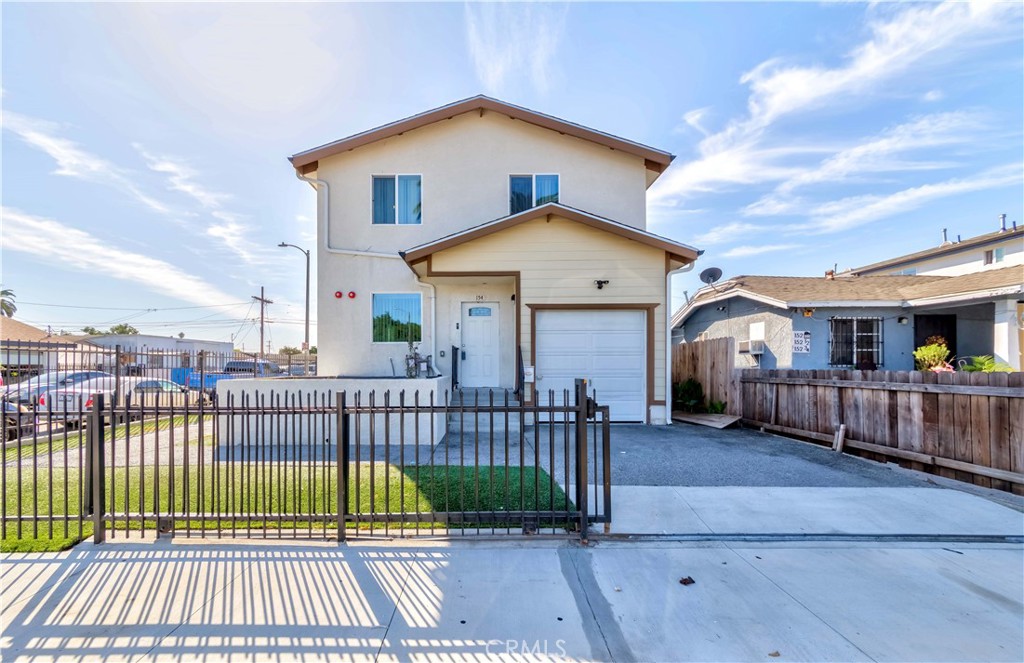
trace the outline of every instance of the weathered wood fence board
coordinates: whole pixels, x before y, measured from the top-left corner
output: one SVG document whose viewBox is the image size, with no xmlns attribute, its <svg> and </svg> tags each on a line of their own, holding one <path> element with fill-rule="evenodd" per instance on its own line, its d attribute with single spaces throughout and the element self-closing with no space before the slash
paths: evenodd
<svg viewBox="0 0 1024 663">
<path fill-rule="evenodd" d="M 735 412 L 749 424 L 830 444 L 840 426 L 845 426 L 845 449 L 876 460 L 898 460 L 903 466 L 985 486 L 1024 494 L 1024 373 L 1002 374 L 832 370 L 734 370 L 732 392 L 738 395 Z"/>
<path fill-rule="evenodd" d="M 673 348 L 672 380 L 674 384 L 692 378 L 701 383 L 707 402 L 718 401 L 727 403 L 731 414 L 739 414 L 738 408 L 735 412 L 732 405 L 739 400 L 739 394 L 735 392 L 733 381 L 734 367 L 735 341 L 731 337 L 677 344 Z"/>
</svg>

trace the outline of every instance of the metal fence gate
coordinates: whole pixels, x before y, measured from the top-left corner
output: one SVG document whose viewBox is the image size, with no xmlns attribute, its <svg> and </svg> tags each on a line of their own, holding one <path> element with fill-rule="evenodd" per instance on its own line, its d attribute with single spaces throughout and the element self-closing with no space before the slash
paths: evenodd
<svg viewBox="0 0 1024 663">
<path fill-rule="evenodd" d="M 548 394 L 545 404 L 517 402 L 512 392 L 454 392 L 438 402 L 418 394 L 299 392 L 281 388 L 224 399 L 197 389 L 141 394 L 79 394 L 66 398 L 48 391 L 35 402 L 6 412 L 2 487 L 2 536 L 6 549 L 17 549 L 18 542 L 45 539 L 68 542 L 171 534 L 177 536 L 347 539 L 378 536 L 540 534 L 586 538 L 591 524 L 611 522 L 609 408 L 597 405 L 581 379 L 572 393 Z"/>
</svg>

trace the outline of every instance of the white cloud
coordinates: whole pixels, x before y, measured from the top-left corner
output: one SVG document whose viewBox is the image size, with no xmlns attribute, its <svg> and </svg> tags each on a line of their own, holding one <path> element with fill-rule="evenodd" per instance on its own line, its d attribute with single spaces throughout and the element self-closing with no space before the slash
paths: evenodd
<svg viewBox="0 0 1024 663">
<path fill-rule="evenodd" d="M 784 251 L 799 248 L 801 245 L 793 244 L 774 244 L 770 245 L 753 245 L 737 246 L 723 253 L 721 257 L 728 258 L 749 257 L 768 253 Z"/>
<path fill-rule="evenodd" d="M 731 222 L 711 229 L 693 238 L 692 243 L 699 248 L 704 246 L 721 244 L 735 241 L 744 235 L 764 231 L 763 227 L 755 224 L 743 222 Z"/>
<path fill-rule="evenodd" d="M 230 195 L 209 189 L 196 180 L 200 174 L 181 159 L 164 155 L 155 155 L 148 152 L 140 144 L 134 144 L 135 149 L 143 156 L 151 170 L 166 177 L 169 189 L 187 195 L 202 206 L 217 221 L 202 230 L 205 234 L 218 240 L 227 248 L 248 264 L 265 264 L 271 256 L 269 249 L 265 249 L 249 239 L 253 231 L 251 227 L 244 222 L 243 217 L 224 208 L 224 203 L 231 199 Z"/>
<path fill-rule="evenodd" d="M 150 169 L 156 172 L 167 176 L 169 189 L 182 193 L 192 198 L 205 208 L 212 209 L 219 209 L 224 201 L 230 199 L 229 195 L 208 190 L 195 180 L 198 173 L 182 161 L 171 157 L 154 155 L 148 152 L 140 145 L 136 143 L 132 145 L 142 155 Z"/>
<path fill-rule="evenodd" d="M 922 96 L 922 100 L 930 103 L 940 101 L 945 97 L 944 93 L 940 90 L 934 89 L 927 92 Z"/>
<path fill-rule="evenodd" d="M 58 135 L 60 128 L 57 124 L 5 110 L 2 117 L 3 127 L 16 135 L 29 145 L 47 154 L 58 164 L 53 174 L 75 178 L 104 184 L 128 193 L 138 201 L 152 210 L 166 215 L 172 211 L 161 202 L 147 195 L 131 180 L 128 172 L 117 167 L 108 161 L 83 149 L 72 141 Z"/>
<path fill-rule="evenodd" d="M 477 76 L 488 94 L 507 95 L 511 87 L 528 86 L 545 93 L 550 87 L 552 70 L 557 64 L 556 58 L 568 9 L 567 5 L 556 6 L 528 3 L 466 3 L 464 10 L 467 43 Z"/>
<path fill-rule="evenodd" d="M 837 67 L 790 64 L 780 57 L 767 60 L 742 76 L 740 82 L 750 87 L 746 116 L 732 120 L 724 129 L 703 139 L 698 147 L 699 156 L 696 160 L 673 167 L 652 188 L 652 194 L 663 201 L 729 185 L 779 181 L 788 177 L 786 166 L 768 158 L 762 143 L 770 126 L 783 117 L 836 105 L 854 96 L 864 98 L 886 90 L 885 84 L 927 66 L 942 65 L 979 45 L 1017 36 L 1019 23 L 1013 19 L 1022 11 L 1018 3 L 965 3 L 948 1 L 941 4 L 901 6 L 895 11 L 882 4 L 872 8 L 888 18 L 869 23 L 870 37 L 847 54 Z"/>
<path fill-rule="evenodd" d="M 746 215 L 771 216 L 796 213 L 806 208 L 807 202 L 792 196 L 795 190 L 815 184 L 850 181 L 866 174 L 928 170 L 951 167 L 955 163 L 906 159 L 899 156 L 903 153 L 977 141 L 979 134 L 985 127 L 984 117 L 981 113 L 961 111 L 927 115 L 889 129 L 866 141 L 838 152 L 818 164 L 801 170 L 778 185 L 775 190 L 744 209 Z"/>
<path fill-rule="evenodd" d="M 832 233 L 863 225 L 879 219 L 915 209 L 929 202 L 954 195 L 1021 184 L 1024 179 L 1024 165 L 1017 163 L 989 169 L 971 177 L 951 179 L 943 182 L 910 188 L 886 196 L 854 196 L 818 205 L 808 213 L 812 221 L 805 224 L 795 224 L 789 228 L 793 232 Z"/>
<path fill-rule="evenodd" d="M 95 16 L 104 28 L 105 45 L 120 52 L 123 63 L 136 67 L 147 82 L 163 89 L 168 103 L 177 103 L 222 128 L 235 131 L 265 129 L 267 121 L 280 121 L 274 132 L 288 131 L 295 118 L 326 111 L 321 104 L 340 90 L 350 89 L 360 70 L 362 27 L 342 5 L 291 3 L 124 3 L 97 6 Z M 333 51 L 344 53 L 344 60 Z"/>
<path fill-rule="evenodd" d="M 53 220 L 28 214 L 12 208 L 2 207 L 4 226 L 2 241 L 4 249 L 30 254 L 52 265 L 73 269 L 92 275 L 102 275 L 140 284 L 154 291 L 197 305 L 214 305 L 236 303 L 239 298 L 221 291 L 204 280 L 169 263 L 146 255 L 130 252 L 113 242 L 105 241 L 89 233 Z"/>
<path fill-rule="evenodd" d="M 685 125 L 695 130 L 706 137 L 711 133 L 704 127 L 703 122 L 711 108 L 709 107 L 704 107 L 689 111 L 683 115 L 682 119 Z M 680 132 L 684 130 L 681 126 L 675 132 Z"/>
</svg>

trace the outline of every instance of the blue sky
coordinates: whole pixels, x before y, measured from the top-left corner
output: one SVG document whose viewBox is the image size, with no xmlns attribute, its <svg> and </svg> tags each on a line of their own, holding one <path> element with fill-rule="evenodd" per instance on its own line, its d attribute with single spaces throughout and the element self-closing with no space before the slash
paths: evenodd
<svg viewBox="0 0 1024 663">
<path fill-rule="evenodd" d="M 258 343 L 250 297 L 267 288 L 272 346 L 301 343 L 304 262 L 297 250 L 276 248 L 279 241 L 313 246 L 314 193 L 292 176 L 288 154 L 480 92 L 670 151 L 677 160 L 649 192 L 648 229 L 706 250 L 697 267 L 720 266 L 727 277 L 742 274 L 819 275 L 836 264 L 842 269 L 937 245 L 942 227 L 965 237 L 995 230 L 999 213 L 1022 222 L 1024 130 L 1024 21 L 1020 3 L 824 4 L 798 3 L 515 4 L 68 5 L 3 3 L 2 286 L 16 291 L 19 320 L 58 330 L 130 322 L 144 333 L 230 340 L 253 351 Z M 700 287 L 694 274 L 677 278 L 677 298 Z"/>
</svg>

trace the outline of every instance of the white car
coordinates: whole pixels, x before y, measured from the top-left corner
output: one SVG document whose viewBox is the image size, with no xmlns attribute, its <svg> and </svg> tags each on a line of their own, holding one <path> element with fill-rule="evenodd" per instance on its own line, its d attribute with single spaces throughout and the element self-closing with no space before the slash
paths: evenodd
<svg viewBox="0 0 1024 663">
<path fill-rule="evenodd" d="M 102 394 L 109 408 L 112 404 L 117 410 L 127 407 L 135 417 L 140 409 L 170 408 L 183 409 L 187 405 L 197 405 L 201 395 L 168 380 L 148 378 L 126 377 L 116 378 L 112 376 L 89 380 L 67 388 L 51 390 L 40 395 L 38 409 L 42 414 L 48 415 L 58 422 L 66 417 L 68 421 L 86 419 L 93 405 L 93 399 L 96 394 Z"/>
</svg>

